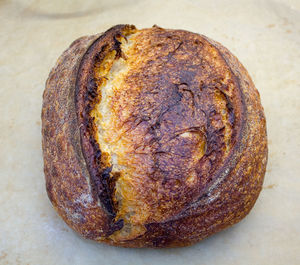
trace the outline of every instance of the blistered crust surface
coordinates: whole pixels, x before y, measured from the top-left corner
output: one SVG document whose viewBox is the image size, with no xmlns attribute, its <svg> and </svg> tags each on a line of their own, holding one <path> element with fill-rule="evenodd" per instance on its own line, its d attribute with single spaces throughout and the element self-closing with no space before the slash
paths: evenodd
<svg viewBox="0 0 300 265">
<path fill-rule="evenodd" d="M 258 93 L 246 70 L 228 50 L 204 36 L 183 31 L 164 30 L 157 27 L 136 32 L 132 26 L 127 34 L 134 34 L 137 45 L 133 45 L 127 54 L 122 54 L 121 45 L 125 26 L 120 25 L 105 33 L 92 44 L 98 36 L 86 37 L 76 42 L 62 55 L 48 79 L 44 96 L 43 115 L 43 144 L 46 180 L 49 197 L 58 212 L 71 227 L 88 238 L 128 247 L 159 247 L 182 246 L 196 242 L 241 220 L 252 208 L 261 189 L 267 160 L 267 145 L 265 120 Z M 98 126 L 92 113 L 101 101 L 101 82 L 96 81 L 102 77 L 99 66 L 112 51 L 116 60 L 123 60 L 131 70 L 118 85 L 110 101 L 114 122 L 105 128 L 115 136 L 120 136 L 125 142 L 124 164 L 120 163 L 119 174 L 113 174 L 110 160 L 97 141 Z M 112 236 L 127 227 L 123 220 L 128 211 L 116 203 L 116 182 L 121 190 L 128 187 L 128 178 L 121 175 L 124 168 L 128 170 L 125 176 L 129 176 L 133 203 L 128 206 L 136 208 L 136 214 L 126 220 L 137 226 L 142 224 L 143 229 L 129 231 L 132 236 Z M 208 132 L 213 141 L 209 142 Z"/>
</svg>

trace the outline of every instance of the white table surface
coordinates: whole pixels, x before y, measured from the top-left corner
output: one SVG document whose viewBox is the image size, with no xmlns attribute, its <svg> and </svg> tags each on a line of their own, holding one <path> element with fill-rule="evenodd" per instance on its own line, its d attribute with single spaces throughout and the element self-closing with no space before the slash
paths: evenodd
<svg viewBox="0 0 300 265">
<path fill-rule="evenodd" d="M 144 264 L 202 264 L 252 264 L 300 264 L 300 77 L 300 1 L 295 0 L 281 1 L 270 0 L 258 1 L 162 0 L 143 1 L 139 0 L 130 0 L 42 1 L 18 1 L 0 0 L 0 7 L 0 264 L 63 264 Z M 253 210 L 242 222 L 191 247 L 159 250 L 147 249 L 127 249 L 108 246 L 82 239 L 61 220 L 52 208 L 45 191 L 41 145 L 41 121 L 40 116 L 44 84 L 50 70 L 59 55 L 76 37 L 101 32 L 116 24 L 133 23 L 139 28 L 150 27 L 154 24 L 164 27 L 184 29 L 204 34 L 220 42 L 234 53 L 246 67 L 260 92 L 267 119 L 269 146 L 269 160 L 263 190 Z"/>
</svg>

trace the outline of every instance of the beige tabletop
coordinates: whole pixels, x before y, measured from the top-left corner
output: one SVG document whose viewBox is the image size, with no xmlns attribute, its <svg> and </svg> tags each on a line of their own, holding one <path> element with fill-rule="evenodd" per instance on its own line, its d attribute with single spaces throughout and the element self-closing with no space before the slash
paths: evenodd
<svg viewBox="0 0 300 265">
<path fill-rule="evenodd" d="M 0 166 L 0 264 L 103 264 L 107 265 L 114 264 L 200 264 L 252 264 L 300 264 L 300 78 L 300 0 L 227 1 L 195 0 L 154 0 L 150 1 L 132 0 L 41 1 L 37 0 L 21 1 L 0 0 Z M 139 28 L 150 27 L 154 24 L 168 28 L 180 28 L 204 34 L 220 42 L 234 53 L 246 67 L 260 92 L 267 119 L 269 146 L 269 160 L 263 190 L 253 210 L 242 222 L 191 247 L 159 250 L 147 249 L 127 249 L 108 246 L 82 239 L 61 220 L 52 208 L 45 191 L 41 145 L 41 121 L 40 116 L 44 84 L 50 70 L 57 58 L 72 41 L 80 36 L 101 32 L 120 22 L 134 24 Z"/>
</svg>

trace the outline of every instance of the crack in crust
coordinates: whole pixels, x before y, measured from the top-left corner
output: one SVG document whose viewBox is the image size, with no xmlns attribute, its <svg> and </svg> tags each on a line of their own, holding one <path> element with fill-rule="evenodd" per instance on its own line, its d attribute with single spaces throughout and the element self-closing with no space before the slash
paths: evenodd
<svg viewBox="0 0 300 265">
<path fill-rule="evenodd" d="M 98 203 L 95 207 L 100 208 L 103 224 L 91 229 L 85 222 L 86 229 L 76 226 L 65 213 L 63 209 L 58 210 L 68 224 L 86 237 L 116 245 L 140 247 L 145 246 L 158 247 L 187 245 L 198 241 L 239 221 L 251 210 L 261 189 L 267 158 L 267 148 L 265 120 L 258 93 L 247 72 L 234 56 L 221 45 L 201 35 L 179 30 L 166 30 L 155 26 L 150 29 L 137 30 L 134 26 L 119 25 L 107 31 L 88 45 L 72 74 L 76 79 L 75 99 L 70 96 L 70 100 L 76 103 L 73 111 L 77 116 L 77 128 L 80 132 L 82 157 L 74 162 L 79 168 L 87 170 L 89 182 L 83 187 L 91 187 L 92 203 Z M 62 200 L 55 199 L 58 187 L 51 179 L 49 172 L 45 169 L 49 196 L 54 204 L 59 206 Z M 51 115 L 43 115 L 43 143 L 45 162 L 52 156 L 45 147 L 49 141 L 45 124 L 51 123 Z M 43 112 L 49 111 L 48 105 L 51 100 L 45 95 Z M 84 220 L 82 208 L 90 205 L 77 206 Z M 85 194 L 77 194 L 82 198 L 87 198 Z M 65 141 L 73 137 L 68 134 Z M 54 166 L 59 168 L 59 162 Z"/>
</svg>

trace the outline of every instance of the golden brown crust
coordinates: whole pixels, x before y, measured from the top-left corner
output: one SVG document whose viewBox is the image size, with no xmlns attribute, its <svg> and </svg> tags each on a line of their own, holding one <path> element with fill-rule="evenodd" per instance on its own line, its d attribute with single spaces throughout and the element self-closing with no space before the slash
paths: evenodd
<svg viewBox="0 0 300 265">
<path fill-rule="evenodd" d="M 141 30 L 129 25 L 119 25 L 100 35 L 82 38 L 74 42 L 61 57 L 47 80 L 42 115 L 43 146 L 47 189 L 50 200 L 66 222 L 84 237 L 126 247 L 164 247 L 183 246 L 194 243 L 239 221 L 251 210 L 261 189 L 267 161 L 267 144 L 265 118 L 258 93 L 246 70 L 226 48 L 204 36 L 180 30 L 167 30 L 157 27 Z M 101 101 L 101 90 L 106 82 L 102 65 L 113 51 L 113 61 L 123 60 L 129 68 L 112 98 L 111 115 L 114 122 L 107 127 L 112 135 L 116 135 L 126 142 L 126 150 L 118 157 L 126 160 L 126 171 L 112 171 L 113 166 L 98 139 L 97 117 L 93 116 Z M 122 39 L 133 34 L 134 44 L 127 54 L 122 49 Z M 120 203 L 117 199 L 131 181 L 130 197 L 123 197 Z M 132 225 L 130 232 L 120 235 L 120 231 L 128 230 L 128 224 Z M 128 213 L 133 207 L 134 213 Z M 116 192 L 116 182 L 119 188 Z"/>
</svg>

